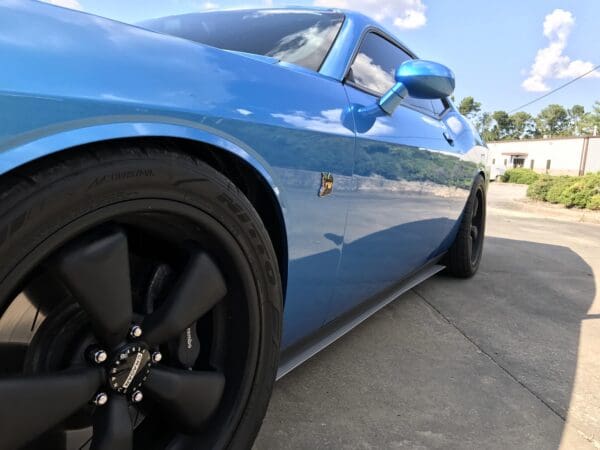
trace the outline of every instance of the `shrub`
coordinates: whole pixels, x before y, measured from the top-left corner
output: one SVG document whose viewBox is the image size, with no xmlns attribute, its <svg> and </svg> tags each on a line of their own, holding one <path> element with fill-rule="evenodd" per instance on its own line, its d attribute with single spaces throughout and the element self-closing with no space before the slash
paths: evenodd
<svg viewBox="0 0 600 450">
<path fill-rule="evenodd" d="M 600 194 L 597 194 L 592 196 L 586 205 L 586 208 L 593 210 L 600 210 Z"/>
<path fill-rule="evenodd" d="M 502 177 L 502 181 L 506 182 L 531 185 L 540 178 L 540 175 L 532 170 L 523 168 L 516 168 L 507 170 Z"/>
<path fill-rule="evenodd" d="M 558 198 L 559 202 L 570 208 L 573 207 L 584 208 L 587 203 L 589 199 L 588 196 L 589 192 L 585 188 L 585 184 L 583 180 L 579 180 L 571 184 L 562 191 Z"/>
<path fill-rule="evenodd" d="M 599 173 L 589 174 L 581 177 L 571 176 L 540 176 L 537 181 L 530 185 L 527 191 L 528 197 L 553 203 L 560 203 L 570 208 L 573 207 L 600 210 L 600 171 Z"/>
<path fill-rule="evenodd" d="M 538 178 L 538 180 L 533 183 L 528 187 L 527 192 L 527 196 L 533 199 L 538 200 L 545 201 L 548 191 L 553 184 L 556 177 L 545 175 Z"/>
<path fill-rule="evenodd" d="M 578 180 L 566 188 L 559 197 L 559 201 L 568 207 L 586 208 L 588 204 L 591 204 L 592 198 L 596 195 L 600 194 L 600 174 L 589 174 L 577 179 Z"/>
<path fill-rule="evenodd" d="M 593 174 L 589 174 L 585 176 L 585 182 L 586 188 L 589 192 L 586 198 L 587 198 L 585 207 L 591 209 L 600 210 L 600 172 Z"/>
<path fill-rule="evenodd" d="M 578 178 L 569 176 L 561 176 L 559 177 L 554 177 L 554 179 L 546 194 L 545 200 L 551 203 L 561 203 L 561 196 L 565 190 L 573 184 L 577 182 Z"/>
</svg>

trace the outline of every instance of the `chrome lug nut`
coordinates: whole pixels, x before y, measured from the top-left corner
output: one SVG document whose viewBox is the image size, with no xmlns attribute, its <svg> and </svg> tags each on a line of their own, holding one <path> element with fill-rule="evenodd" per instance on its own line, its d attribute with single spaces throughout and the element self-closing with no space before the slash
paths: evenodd
<svg viewBox="0 0 600 450">
<path fill-rule="evenodd" d="M 93 361 L 97 364 L 101 364 L 105 362 L 107 360 L 108 356 L 106 351 L 102 350 L 97 350 L 93 351 L 92 356 Z"/>
<path fill-rule="evenodd" d="M 143 399 L 143 393 L 140 391 L 135 391 L 132 395 L 131 400 L 133 401 L 131 402 L 137 403 L 141 402 Z"/>
<path fill-rule="evenodd" d="M 159 363 L 162 359 L 162 354 L 158 351 L 157 351 L 152 354 L 152 361 L 155 363 Z"/>
<path fill-rule="evenodd" d="M 106 404 L 108 401 L 108 396 L 106 393 L 102 392 L 99 392 L 95 397 L 93 401 L 94 404 L 98 406 L 102 406 Z"/>
<path fill-rule="evenodd" d="M 137 325 L 133 325 L 130 330 L 130 336 L 133 338 L 137 338 L 141 337 L 142 333 L 142 331 L 141 327 Z"/>
</svg>

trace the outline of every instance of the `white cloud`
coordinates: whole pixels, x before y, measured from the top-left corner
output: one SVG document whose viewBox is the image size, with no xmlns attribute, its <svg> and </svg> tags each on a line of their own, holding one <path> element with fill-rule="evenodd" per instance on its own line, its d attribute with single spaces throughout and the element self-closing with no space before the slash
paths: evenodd
<svg viewBox="0 0 600 450">
<path fill-rule="evenodd" d="M 370 57 L 363 53 L 359 53 L 356 58 L 353 64 L 353 71 L 356 82 L 361 85 L 374 87 L 377 92 L 384 92 L 391 88 L 395 83 L 394 75 L 387 72 L 381 67 L 375 64 Z"/>
<path fill-rule="evenodd" d="M 556 9 L 546 16 L 543 26 L 544 35 L 549 41 L 548 46 L 537 51 L 535 60 L 530 70 L 528 78 L 522 82 L 522 86 L 525 90 L 535 92 L 544 92 L 550 90 L 547 81 L 551 79 L 561 79 L 574 78 L 592 70 L 594 66 L 592 62 L 580 60 L 573 60 L 568 56 L 564 54 L 570 34 L 575 23 L 575 18 L 571 12 L 560 9 Z M 587 76 L 600 77 L 600 72 L 596 71 Z"/>
<path fill-rule="evenodd" d="M 341 117 L 342 113 L 342 109 L 322 110 L 319 116 L 312 116 L 303 111 L 297 111 L 292 114 L 272 113 L 271 116 L 275 118 L 280 119 L 284 122 L 295 127 L 324 133 L 337 134 L 348 134 L 352 132 L 343 126 Z"/>
<path fill-rule="evenodd" d="M 224 10 L 235 10 L 261 8 L 270 8 L 274 7 L 276 2 L 273 0 L 227 0 L 223 2 L 218 2 L 214 0 L 203 0 L 197 3 L 197 9 L 201 11 Z M 181 2 L 183 0 L 169 0 L 172 1 L 177 1 Z M 279 1 L 280 4 L 286 4 Z"/>
<path fill-rule="evenodd" d="M 352 135 L 352 131 L 343 126 L 344 121 L 342 109 L 322 110 L 318 116 L 312 116 L 303 111 L 296 111 L 292 114 L 272 113 L 272 117 L 279 119 L 288 124 L 301 129 L 308 129 L 319 132 L 333 134 Z M 370 129 L 374 134 L 383 135 L 391 135 L 395 132 L 394 128 L 381 122 L 380 120 L 376 120 Z"/>
<path fill-rule="evenodd" d="M 277 59 L 296 64 L 307 64 L 311 66 L 319 66 L 322 57 L 315 50 L 330 38 L 335 35 L 336 31 L 334 25 L 321 29 L 317 26 L 313 26 L 308 28 L 286 36 L 279 41 L 276 47 L 269 51 L 266 55 Z"/>
<path fill-rule="evenodd" d="M 378 21 L 383 21 L 388 19 L 392 19 L 393 24 L 400 29 L 412 29 L 419 28 L 425 25 L 427 21 L 426 12 L 427 8 L 422 0 L 314 0 L 315 6 L 323 6 L 335 8 L 354 10 L 363 13 L 372 17 Z"/>
<path fill-rule="evenodd" d="M 425 13 L 425 7 L 420 1 L 418 2 L 422 9 L 410 9 L 406 10 L 402 16 L 395 18 L 394 23 L 395 26 L 401 29 L 414 29 L 422 27 L 426 25 L 427 19 Z"/>
<path fill-rule="evenodd" d="M 83 10 L 82 6 L 81 5 L 78 0 L 41 0 L 41 1 L 58 6 L 59 6 L 71 9 L 79 10 Z"/>
<path fill-rule="evenodd" d="M 218 8 L 219 6 L 219 5 L 210 1 L 207 1 L 202 4 L 202 9 L 207 10 L 213 10 Z"/>
</svg>

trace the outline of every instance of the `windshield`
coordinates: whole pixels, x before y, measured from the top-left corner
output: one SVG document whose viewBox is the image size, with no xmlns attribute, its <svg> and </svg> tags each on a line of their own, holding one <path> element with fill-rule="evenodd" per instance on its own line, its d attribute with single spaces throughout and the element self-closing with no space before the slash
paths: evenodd
<svg viewBox="0 0 600 450">
<path fill-rule="evenodd" d="M 342 14 L 330 12 L 296 10 L 237 10 L 187 14 L 156 19 L 143 22 L 141 26 L 155 31 L 180 37 L 222 49 L 268 56 L 286 62 L 299 65 L 309 69 L 318 71 L 335 39 L 344 19 Z"/>
</svg>

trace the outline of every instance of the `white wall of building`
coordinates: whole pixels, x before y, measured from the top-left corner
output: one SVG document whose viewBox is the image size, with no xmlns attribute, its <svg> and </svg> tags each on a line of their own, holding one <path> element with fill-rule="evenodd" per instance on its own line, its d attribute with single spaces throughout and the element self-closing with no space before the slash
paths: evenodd
<svg viewBox="0 0 600 450">
<path fill-rule="evenodd" d="M 521 163 L 524 168 L 532 169 L 540 173 L 548 173 L 552 175 L 579 175 L 583 168 L 586 173 L 600 171 L 600 138 L 562 138 L 537 140 L 505 141 L 488 143 L 490 153 L 488 161 L 490 165 L 493 178 L 504 173 L 505 170 L 512 168 L 517 164 Z M 587 152 L 583 151 L 587 141 Z M 586 152 L 585 162 L 581 159 Z"/>
<path fill-rule="evenodd" d="M 600 172 L 600 139 L 590 139 L 589 142 L 587 152 L 587 157 L 585 169 L 586 173 L 595 172 Z"/>
</svg>

